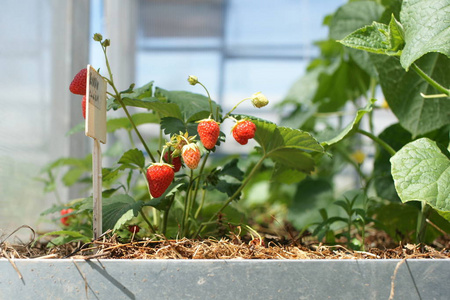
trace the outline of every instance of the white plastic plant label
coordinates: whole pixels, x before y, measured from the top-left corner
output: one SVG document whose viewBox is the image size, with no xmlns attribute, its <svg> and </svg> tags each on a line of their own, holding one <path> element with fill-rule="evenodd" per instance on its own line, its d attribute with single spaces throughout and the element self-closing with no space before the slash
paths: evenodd
<svg viewBox="0 0 450 300">
<path fill-rule="evenodd" d="M 85 134 L 90 137 L 99 141 L 104 144 L 106 143 L 107 130 L 106 129 L 106 93 L 107 83 L 103 78 L 92 66 L 88 65 L 87 68 L 87 97 L 88 97 L 86 105 L 86 121 Z"/>
</svg>

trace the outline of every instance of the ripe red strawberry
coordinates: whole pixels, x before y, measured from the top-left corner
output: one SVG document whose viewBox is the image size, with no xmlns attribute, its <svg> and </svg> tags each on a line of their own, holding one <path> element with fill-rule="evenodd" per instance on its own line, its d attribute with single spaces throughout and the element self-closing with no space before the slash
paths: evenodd
<svg viewBox="0 0 450 300">
<path fill-rule="evenodd" d="M 219 124 L 215 121 L 211 119 L 206 119 L 199 122 L 197 129 L 200 139 L 202 143 L 206 149 L 210 150 L 214 148 L 218 139 L 220 133 L 220 129 Z"/>
<path fill-rule="evenodd" d="M 179 156 L 175 157 L 171 157 L 171 162 L 169 158 L 169 154 L 167 151 L 164 155 L 163 159 L 164 161 L 165 162 L 173 165 L 173 168 L 175 173 L 179 171 L 180 170 L 182 165 L 181 161 L 181 157 Z M 172 153 L 173 152 L 170 152 L 170 156 Z"/>
<path fill-rule="evenodd" d="M 87 74 L 87 70 L 88 69 L 84 68 L 77 73 L 73 79 L 70 85 L 69 89 L 72 93 L 80 95 L 84 95 L 86 94 Z"/>
<path fill-rule="evenodd" d="M 157 198 L 161 196 L 171 184 L 174 178 L 174 171 L 172 167 L 168 164 L 164 163 L 154 163 L 148 167 L 146 175 L 149 186 L 150 193 L 152 197 Z"/>
<path fill-rule="evenodd" d="M 191 143 L 189 144 L 184 146 L 182 150 L 182 157 L 183 159 L 185 164 L 191 169 L 196 169 L 199 163 L 201 155 L 198 147 L 195 143 Z"/>
<path fill-rule="evenodd" d="M 129 224 L 128 229 L 131 233 L 135 233 L 136 234 L 140 231 L 140 227 L 137 225 L 130 225 Z"/>
<path fill-rule="evenodd" d="M 232 131 L 233 136 L 237 142 L 243 145 L 247 144 L 249 139 L 253 138 L 255 134 L 256 129 L 256 125 L 252 122 L 248 120 L 240 120 L 233 126 Z"/>
<path fill-rule="evenodd" d="M 60 220 L 63 225 L 68 226 L 69 224 L 69 218 L 73 217 L 72 216 L 68 216 L 66 217 L 62 217 Z M 62 209 L 60 212 L 61 216 L 64 216 L 65 215 L 73 212 L 73 209 L 71 208 L 67 209 Z"/>
<path fill-rule="evenodd" d="M 82 101 L 82 114 L 84 119 L 86 119 L 86 95 L 84 95 Z"/>
</svg>

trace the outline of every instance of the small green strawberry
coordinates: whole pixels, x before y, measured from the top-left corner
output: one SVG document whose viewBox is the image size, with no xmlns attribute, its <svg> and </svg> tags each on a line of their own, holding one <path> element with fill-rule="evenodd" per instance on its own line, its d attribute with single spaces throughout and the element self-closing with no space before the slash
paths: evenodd
<svg viewBox="0 0 450 300">
<path fill-rule="evenodd" d="M 248 120 L 240 120 L 233 126 L 232 131 L 233 136 L 237 142 L 243 145 L 247 144 L 249 139 L 253 138 L 255 134 L 256 129 L 256 125 L 252 122 Z"/>
<path fill-rule="evenodd" d="M 197 129 L 198 134 L 202 143 L 206 149 L 210 150 L 214 148 L 217 142 L 218 138 L 220 134 L 220 129 L 219 124 L 215 121 L 211 119 L 204 119 L 199 122 Z"/>
<path fill-rule="evenodd" d="M 150 193 L 152 197 L 157 198 L 161 196 L 171 184 L 174 178 L 174 171 L 171 165 L 164 163 L 154 163 L 147 168 L 146 176 L 149 186 Z"/>
<path fill-rule="evenodd" d="M 191 169 L 196 169 L 199 163 L 201 155 L 198 147 L 195 143 L 191 143 L 189 144 L 184 146 L 182 150 L 182 157 L 185 164 L 187 166 Z"/>
<path fill-rule="evenodd" d="M 87 70 L 88 69 L 84 68 L 77 73 L 73 79 L 70 85 L 69 89 L 73 94 L 84 95 L 86 94 L 87 76 Z"/>
</svg>

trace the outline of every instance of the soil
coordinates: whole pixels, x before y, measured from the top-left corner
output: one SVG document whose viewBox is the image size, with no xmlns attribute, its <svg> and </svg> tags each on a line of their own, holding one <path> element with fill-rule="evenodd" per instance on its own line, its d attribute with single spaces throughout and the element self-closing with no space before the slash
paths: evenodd
<svg viewBox="0 0 450 300">
<path fill-rule="evenodd" d="M 199 240 L 190 239 L 168 240 L 170 239 L 130 241 L 125 243 L 118 241 L 117 236 L 103 237 L 88 244 L 80 244 L 74 243 L 48 248 L 46 243 L 40 243 L 24 245 L 12 245 L 5 242 L 0 243 L 0 258 L 15 259 L 28 259 L 32 258 L 53 259 L 73 258 L 88 259 L 100 258 L 105 259 L 413 259 L 450 259 L 450 235 L 445 235 L 437 240 L 431 245 L 422 246 L 413 244 L 395 244 L 384 232 L 374 231 L 366 239 L 366 247 L 365 251 L 352 250 L 344 246 L 345 243 L 337 245 L 324 245 L 313 240 L 292 241 L 268 235 L 260 238 L 247 238 L 232 234 L 225 238 L 219 239 L 212 238 Z"/>
</svg>

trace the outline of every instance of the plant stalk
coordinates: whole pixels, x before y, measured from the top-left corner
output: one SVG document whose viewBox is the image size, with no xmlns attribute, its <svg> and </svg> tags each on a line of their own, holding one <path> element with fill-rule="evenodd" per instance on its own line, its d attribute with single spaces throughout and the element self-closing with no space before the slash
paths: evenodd
<svg viewBox="0 0 450 300">
<path fill-rule="evenodd" d="M 225 203 L 223 205 L 206 223 L 202 223 L 195 234 L 194 237 L 199 235 L 205 226 L 205 225 L 210 223 L 217 218 L 218 215 L 236 198 L 247 184 L 262 164 L 266 156 L 264 155 L 257 163 L 253 168 L 247 177 L 233 195 L 229 197 Z"/>
<path fill-rule="evenodd" d="M 377 137 L 371 133 L 361 129 L 357 129 L 357 132 L 366 136 L 370 138 L 377 143 L 382 147 L 392 156 L 396 154 L 396 151 L 389 145 L 381 139 Z"/>
<path fill-rule="evenodd" d="M 412 69 L 421 77 L 432 86 L 439 91 L 450 97 L 450 90 L 445 88 L 433 79 L 430 77 L 423 71 L 414 63 L 411 66 Z"/>
</svg>

